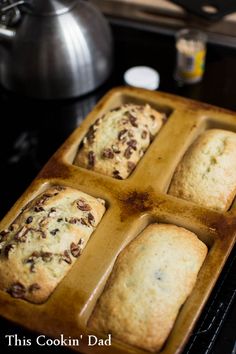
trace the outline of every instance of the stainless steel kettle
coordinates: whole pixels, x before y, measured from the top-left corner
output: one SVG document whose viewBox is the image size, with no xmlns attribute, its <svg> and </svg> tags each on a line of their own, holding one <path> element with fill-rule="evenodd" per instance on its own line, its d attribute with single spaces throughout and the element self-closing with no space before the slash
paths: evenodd
<svg viewBox="0 0 236 354">
<path fill-rule="evenodd" d="M 1 0 L 2 5 L 0 9 L 0 62 L 0 83 L 9 90 L 26 95 L 44 99 L 56 99 L 80 96 L 93 90 L 105 81 L 111 71 L 112 63 L 112 38 L 109 26 L 101 13 L 91 4 L 82 0 Z"/>
</svg>

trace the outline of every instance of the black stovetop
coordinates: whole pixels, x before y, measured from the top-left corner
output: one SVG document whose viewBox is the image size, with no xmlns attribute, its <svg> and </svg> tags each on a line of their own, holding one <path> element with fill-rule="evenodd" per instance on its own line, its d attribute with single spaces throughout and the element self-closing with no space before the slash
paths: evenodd
<svg viewBox="0 0 236 354">
<path fill-rule="evenodd" d="M 0 190 L 0 219 L 4 215 L 26 188 L 49 158 L 63 142 L 93 107 L 99 98 L 112 87 L 123 85 L 123 72 L 131 66 L 142 65 L 151 66 L 160 72 L 160 90 L 199 100 L 236 111 L 236 49 L 229 48 L 212 44 L 208 46 L 205 75 L 201 83 L 191 86 L 180 87 L 173 78 L 175 63 L 175 43 L 173 37 L 152 32 L 147 30 L 116 23 L 112 25 L 115 45 L 115 61 L 113 73 L 108 81 L 100 88 L 94 92 L 82 98 L 62 101 L 43 102 L 13 95 L 1 89 L 0 94 L 1 134 L 0 145 L 1 179 Z M 235 273 L 236 261 L 236 251 L 234 250 L 231 255 L 196 327 L 186 347 L 184 354 L 221 354 L 236 353 L 235 337 L 236 293 L 236 277 Z M 4 335 L 16 333 L 22 336 L 34 338 L 34 334 L 28 332 L 10 323 L 4 319 L 0 319 L 0 344 L 4 353 L 30 353 L 39 348 L 29 347 L 7 347 Z M 46 353 L 70 353 L 68 349 L 53 347 L 42 347 L 39 352 Z"/>
</svg>

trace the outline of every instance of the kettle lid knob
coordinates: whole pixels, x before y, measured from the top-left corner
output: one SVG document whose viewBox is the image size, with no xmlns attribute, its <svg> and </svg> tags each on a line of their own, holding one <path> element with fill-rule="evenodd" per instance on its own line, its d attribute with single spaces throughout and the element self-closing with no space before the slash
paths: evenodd
<svg viewBox="0 0 236 354">
<path fill-rule="evenodd" d="M 49 15 L 59 15 L 69 11 L 77 2 L 77 0 L 46 0 L 48 1 L 42 0 L 28 0 L 27 3 L 27 8 L 28 12 L 32 13 L 35 15 L 41 15 L 45 16 Z"/>
</svg>

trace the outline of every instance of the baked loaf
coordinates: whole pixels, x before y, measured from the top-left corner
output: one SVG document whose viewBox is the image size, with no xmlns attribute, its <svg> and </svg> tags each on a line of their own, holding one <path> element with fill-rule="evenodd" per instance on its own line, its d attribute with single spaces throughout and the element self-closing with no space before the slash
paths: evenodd
<svg viewBox="0 0 236 354">
<path fill-rule="evenodd" d="M 198 274 L 207 252 L 207 247 L 199 240 L 195 234 L 183 228 L 168 224 L 151 224 L 142 233 L 123 250 L 116 261 L 113 271 L 89 321 L 88 326 L 99 332 L 110 333 L 116 338 L 126 343 L 151 351 L 157 351 L 161 348 L 170 332 L 180 308 L 192 290 Z"/>
<path fill-rule="evenodd" d="M 227 210 L 232 203 L 236 192 L 236 133 L 223 130 L 214 129 L 203 132 L 187 151 L 177 168 L 171 183 L 169 190 L 169 194 L 194 202 L 200 205 L 214 209 L 222 212 Z"/>
<path fill-rule="evenodd" d="M 39 303 L 45 301 L 60 281 L 66 274 L 76 260 L 81 254 L 90 236 L 101 219 L 105 210 L 104 201 L 90 196 L 77 190 L 71 188 L 59 186 L 55 186 L 47 190 L 27 205 L 8 229 L 0 232 L 0 289 L 9 292 L 13 297 L 25 299 L 35 303 Z"/>
<path fill-rule="evenodd" d="M 148 147 L 155 134 L 159 131 L 165 118 L 165 114 L 156 111 L 148 105 L 142 106 L 131 104 L 126 104 L 110 111 L 96 121 L 90 128 L 82 143 L 82 147 L 79 150 L 74 163 L 79 166 L 93 170 L 118 179 L 126 179 L 134 169 Z"/>
</svg>

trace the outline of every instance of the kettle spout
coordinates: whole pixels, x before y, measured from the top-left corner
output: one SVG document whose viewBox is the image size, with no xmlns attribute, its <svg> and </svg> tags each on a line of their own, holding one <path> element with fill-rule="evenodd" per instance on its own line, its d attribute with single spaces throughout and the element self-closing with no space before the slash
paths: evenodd
<svg viewBox="0 0 236 354">
<path fill-rule="evenodd" d="M 0 44 L 1 42 L 1 41 L 6 43 L 10 43 L 15 36 L 16 32 L 15 30 L 7 28 L 7 27 L 0 25 Z"/>
</svg>

